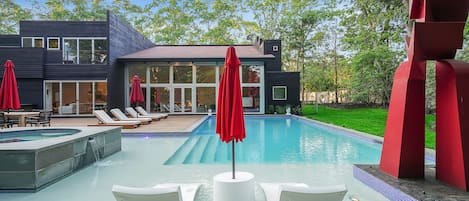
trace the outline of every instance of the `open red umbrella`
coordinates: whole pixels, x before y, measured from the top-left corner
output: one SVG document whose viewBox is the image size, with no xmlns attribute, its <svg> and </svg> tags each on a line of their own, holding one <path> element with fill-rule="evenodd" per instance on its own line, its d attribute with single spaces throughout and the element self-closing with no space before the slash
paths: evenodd
<svg viewBox="0 0 469 201">
<path fill-rule="evenodd" d="M 216 133 L 219 134 L 221 140 L 227 143 L 232 142 L 232 167 L 233 179 L 235 179 L 235 147 L 233 143 L 241 141 L 246 137 L 245 131 L 243 111 L 242 102 L 240 80 L 239 69 L 240 61 L 238 58 L 234 47 L 229 47 L 227 51 L 225 61 L 223 73 L 220 82 L 218 93 L 218 100 L 216 116 Z"/>
<path fill-rule="evenodd" d="M 17 86 L 16 77 L 14 71 L 14 65 L 12 61 L 11 60 L 7 60 L 4 65 L 5 68 L 4 71 L 2 82 L 0 88 L 0 109 L 4 110 L 15 109 L 20 109 L 20 103 Z"/>
<path fill-rule="evenodd" d="M 141 86 L 140 85 L 140 78 L 136 75 L 134 75 L 132 79 L 131 91 L 130 98 L 130 103 L 133 104 L 143 103 L 144 102 L 144 98 Z"/>
</svg>

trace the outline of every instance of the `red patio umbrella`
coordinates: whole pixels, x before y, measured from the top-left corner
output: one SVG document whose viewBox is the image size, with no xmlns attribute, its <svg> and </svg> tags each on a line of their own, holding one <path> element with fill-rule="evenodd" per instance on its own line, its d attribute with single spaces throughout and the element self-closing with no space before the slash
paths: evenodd
<svg viewBox="0 0 469 201">
<path fill-rule="evenodd" d="M 232 142 L 232 169 L 233 179 L 235 179 L 235 147 L 233 143 L 241 141 L 246 137 L 245 131 L 242 102 L 240 80 L 239 69 L 240 61 L 236 55 L 235 47 L 229 47 L 226 54 L 224 69 L 220 82 L 218 93 L 218 106 L 216 114 L 216 133 L 219 134 L 221 140 L 227 143 Z"/>
<path fill-rule="evenodd" d="M 144 98 L 141 86 L 140 85 L 140 78 L 136 75 L 134 75 L 132 79 L 131 91 L 130 98 L 130 103 L 133 104 L 143 103 L 144 102 Z"/>
<path fill-rule="evenodd" d="M 4 65 L 5 68 L 4 71 L 2 82 L 0 88 L 0 109 L 5 110 L 16 109 L 20 109 L 20 103 L 17 86 L 16 77 L 14 71 L 14 65 L 12 61 L 11 60 L 7 60 Z"/>
</svg>

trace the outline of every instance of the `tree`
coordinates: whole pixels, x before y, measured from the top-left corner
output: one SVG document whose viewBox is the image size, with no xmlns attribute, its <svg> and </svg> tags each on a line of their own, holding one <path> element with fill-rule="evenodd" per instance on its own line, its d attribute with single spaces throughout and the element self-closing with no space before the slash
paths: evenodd
<svg viewBox="0 0 469 201">
<path fill-rule="evenodd" d="M 276 39 L 280 37 L 281 31 L 281 26 L 280 22 L 287 6 L 287 0 L 266 0 L 262 1 L 254 0 L 247 0 L 246 3 L 247 7 L 251 12 L 257 26 L 257 29 L 253 29 L 247 33 L 256 34 L 262 38 L 267 39 Z"/>
<path fill-rule="evenodd" d="M 407 0 L 393 0 L 389 1 L 381 0 L 355 0 L 345 11 L 342 15 L 344 19 L 341 24 L 345 29 L 345 33 L 343 41 L 347 49 L 351 50 L 352 56 L 352 85 L 353 97 L 355 101 L 367 103 L 381 103 L 386 106 L 389 102 L 390 93 L 392 86 L 393 74 L 399 63 L 403 61 L 405 57 L 405 47 L 403 34 L 408 33 L 408 11 L 407 4 L 403 4 Z M 355 23 L 347 23 L 351 21 Z"/>
<path fill-rule="evenodd" d="M 32 17 L 31 13 L 26 9 L 13 2 L 12 0 L 3 0 L 1 1 L 0 2 L 0 25 L 1 23 L 0 30 L 0 34 L 16 34 L 18 31 L 18 25 L 20 20 L 22 20 L 31 19 Z"/>
<path fill-rule="evenodd" d="M 292 0 L 289 5 L 281 21 L 282 33 L 282 39 L 285 45 L 283 59 L 286 65 L 294 64 L 296 66 L 295 70 L 299 72 L 301 67 L 302 93 L 302 100 L 305 100 L 305 67 L 306 57 L 310 57 L 314 48 L 311 40 L 314 36 L 314 31 L 316 30 L 316 26 L 323 20 L 324 16 L 323 12 L 310 8 L 315 5 L 315 1 Z M 287 66 L 287 68 L 292 68 Z"/>
</svg>

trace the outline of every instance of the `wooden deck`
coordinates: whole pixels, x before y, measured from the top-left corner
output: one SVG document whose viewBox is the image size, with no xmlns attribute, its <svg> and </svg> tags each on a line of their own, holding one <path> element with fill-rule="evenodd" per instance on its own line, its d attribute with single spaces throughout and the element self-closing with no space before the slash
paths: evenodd
<svg viewBox="0 0 469 201">
<path fill-rule="evenodd" d="M 207 115 L 172 115 L 167 118 L 159 121 L 154 121 L 150 124 L 146 125 L 141 125 L 140 127 L 133 129 L 123 129 L 122 132 L 125 133 L 175 133 L 186 132 L 193 127 L 196 123 L 201 121 Z M 96 118 L 80 118 L 52 118 L 51 126 L 63 127 L 70 126 L 86 126 L 92 124 L 97 124 L 98 122 Z"/>
</svg>

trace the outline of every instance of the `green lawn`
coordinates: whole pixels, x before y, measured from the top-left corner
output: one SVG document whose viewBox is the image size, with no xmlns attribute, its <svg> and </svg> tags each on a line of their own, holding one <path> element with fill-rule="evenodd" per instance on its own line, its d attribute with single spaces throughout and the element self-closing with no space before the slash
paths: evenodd
<svg viewBox="0 0 469 201">
<path fill-rule="evenodd" d="M 367 108 L 347 109 L 343 109 L 320 106 L 317 113 L 314 105 L 305 105 L 303 109 L 303 114 L 305 117 L 323 122 L 340 126 L 375 135 L 380 136 L 384 135 L 387 114 L 387 110 L 378 108 Z M 426 115 L 426 147 L 429 148 L 434 149 L 435 145 L 435 138 L 434 125 L 435 119 L 434 115 Z"/>
</svg>

